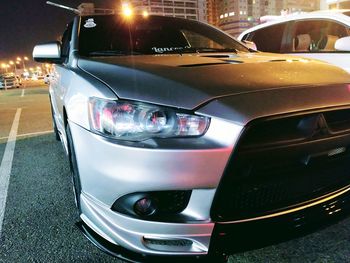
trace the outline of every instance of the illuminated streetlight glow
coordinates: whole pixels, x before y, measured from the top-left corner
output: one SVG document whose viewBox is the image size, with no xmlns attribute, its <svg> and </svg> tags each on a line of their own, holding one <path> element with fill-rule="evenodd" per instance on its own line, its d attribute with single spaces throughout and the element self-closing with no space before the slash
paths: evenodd
<svg viewBox="0 0 350 263">
<path fill-rule="evenodd" d="M 124 3 L 122 5 L 122 11 L 123 15 L 127 18 L 131 18 L 133 14 L 133 12 L 130 6 L 128 5 L 130 4 Z"/>
<path fill-rule="evenodd" d="M 20 64 L 18 63 L 17 63 L 19 61 L 20 62 L 21 61 L 22 62 L 23 70 L 26 68 L 25 65 L 25 61 L 28 61 L 29 60 L 28 57 L 24 56 L 23 58 L 19 57 L 18 57 L 15 59 L 18 61 L 15 63 Z"/>
<path fill-rule="evenodd" d="M 3 63 L 1 64 L 1 68 L 5 70 L 6 73 L 7 71 L 7 64 Z"/>
<path fill-rule="evenodd" d="M 146 18 L 150 15 L 149 14 L 145 9 L 145 12 L 144 10 L 142 14 L 144 18 Z"/>
</svg>

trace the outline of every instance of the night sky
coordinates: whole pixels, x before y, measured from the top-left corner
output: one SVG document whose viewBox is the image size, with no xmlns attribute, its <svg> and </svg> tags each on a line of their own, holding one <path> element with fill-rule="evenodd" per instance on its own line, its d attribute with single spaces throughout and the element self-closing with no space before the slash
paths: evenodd
<svg viewBox="0 0 350 263">
<path fill-rule="evenodd" d="M 0 63 L 8 61 L 10 59 L 14 59 L 18 56 L 27 56 L 32 60 L 32 52 L 34 45 L 42 42 L 55 41 L 63 32 L 67 23 L 72 20 L 75 15 L 67 10 L 47 5 L 45 0 L 0 0 Z M 115 0 L 97 0 L 93 1 L 61 0 L 52 0 L 50 1 L 74 7 L 76 7 L 83 2 L 94 2 L 96 7 L 107 8 L 114 8 L 119 1 Z"/>
</svg>

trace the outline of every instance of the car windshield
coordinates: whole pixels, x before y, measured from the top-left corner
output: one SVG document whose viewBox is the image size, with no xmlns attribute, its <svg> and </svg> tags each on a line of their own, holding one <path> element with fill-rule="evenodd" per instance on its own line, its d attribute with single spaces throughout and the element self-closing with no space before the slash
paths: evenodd
<svg viewBox="0 0 350 263">
<path fill-rule="evenodd" d="M 79 54 L 85 56 L 112 56 L 133 55 L 148 54 L 195 53 L 218 52 L 248 52 L 248 49 L 237 41 L 216 29 L 198 22 L 189 20 L 165 17 L 152 16 L 145 18 L 141 16 L 136 16 L 129 20 L 117 15 L 111 15 L 107 16 L 90 16 L 82 17 L 79 38 Z"/>
</svg>

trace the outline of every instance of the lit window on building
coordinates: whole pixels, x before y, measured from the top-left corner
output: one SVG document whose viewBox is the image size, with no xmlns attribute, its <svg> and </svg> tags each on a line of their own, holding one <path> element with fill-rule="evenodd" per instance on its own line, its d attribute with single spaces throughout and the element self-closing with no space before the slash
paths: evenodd
<svg viewBox="0 0 350 263">
<path fill-rule="evenodd" d="M 197 17 L 195 16 L 188 16 L 185 18 L 193 20 L 197 20 Z"/>
<path fill-rule="evenodd" d="M 186 9 L 186 14 L 196 14 L 196 10 L 194 9 Z"/>
<path fill-rule="evenodd" d="M 187 7 L 191 7 L 196 8 L 196 6 L 197 8 L 196 3 L 190 2 L 186 2 L 185 5 Z"/>
<path fill-rule="evenodd" d="M 173 13 L 173 8 L 164 8 L 164 12 L 167 13 Z"/>
<path fill-rule="evenodd" d="M 164 10 L 160 7 L 151 7 L 151 12 L 154 13 L 162 13 L 163 11 Z"/>
<path fill-rule="evenodd" d="M 183 7 L 184 6 L 184 2 L 176 2 L 175 0 L 174 5 L 175 6 L 179 6 Z"/>
<path fill-rule="evenodd" d="M 180 13 L 184 13 L 184 9 L 179 9 L 175 8 L 175 13 L 178 13 L 176 14 Z"/>
</svg>

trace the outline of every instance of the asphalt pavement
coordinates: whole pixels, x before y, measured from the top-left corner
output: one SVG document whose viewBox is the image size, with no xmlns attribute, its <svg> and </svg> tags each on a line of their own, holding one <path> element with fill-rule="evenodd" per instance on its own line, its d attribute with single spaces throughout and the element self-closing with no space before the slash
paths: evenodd
<svg viewBox="0 0 350 263">
<path fill-rule="evenodd" d="M 0 89 L 0 162 L 1 162 L 17 109 L 21 109 L 14 152 L 3 222 L 0 234 L 0 262 L 121 262 L 100 251 L 85 238 L 75 224 L 78 220 L 75 207 L 68 161 L 59 142 L 55 141 L 52 131 L 51 115 L 48 97 L 48 89 L 45 85 L 38 87 L 27 87 L 23 89 L 17 89 L 4 91 Z M 346 219 L 335 225 L 306 236 L 264 248 L 232 255 L 229 262 L 350 262 L 350 219 Z"/>
<path fill-rule="evenodd" d="M 0 262 L 120 262 L 99 250 L 85 238 L 75 224 L 79 220 L 76 213 L 68 162 L 60 142 L 55 141 L 52 131 L 51 115 L 48 98 L 48 90 L 46 86 L 26 88 L 22 98 L 22 89 L 0 91 L 0 158 L 2 158 L 7 140 L 17 108 L 22 108 L 18 130 L 9 184 L 4 218 L 0 240 Z"/>
</svg>

